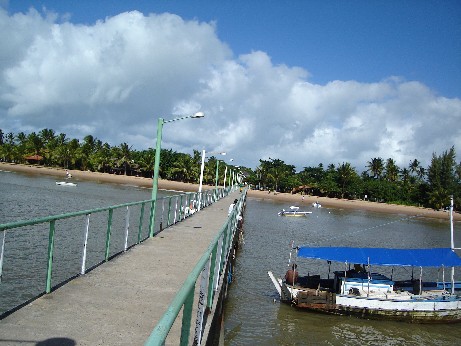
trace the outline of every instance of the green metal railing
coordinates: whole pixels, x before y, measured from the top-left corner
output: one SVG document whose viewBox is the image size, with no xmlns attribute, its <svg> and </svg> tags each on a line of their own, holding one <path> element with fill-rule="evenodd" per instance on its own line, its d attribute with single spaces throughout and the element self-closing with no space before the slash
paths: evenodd
<svg viewBox="0 0 461 346">
<path fill-rule="evenodd" d="M 224 279 L 226 265 L 232 250 L 232 240 L 237 230 L 238 222 L 240 220 L 246 196 L 247 189 L 245 189 L 229 217 L 187 278 L 162 317 L 152 332 L 145 344 L 147 346 L 159 346 L 164 345 L 169 332 L 182 309 L 182 315 L 180 345 L 188 345 L 191 334 L 194 293 L 196 288 L 198 278 L 201 277 L 200 284 L 200 290 L 193 345 L 198 345 L 202 344 L 202 340 L 205 320 L 205 310 L 211 311 L 216 298 L 219 284 Z"/>
<path fill-rule="evenodd" d="M 4 273 L 4 263 L 12 260 L 5 256 L 5 242 L 8 234 L 10 248 L 15 246 L 15 241 L 20 233 L 26 234 L 26 240 L 30 251 L 34 253 L 31 258 L 38 257 L 37 253 L 42 252 L 39 245 L 47 242 L 44 238 L 39 241 L 32 241 L 27 238 L 40 232 L 48 234 L 48 242 L 46 258 L 46 274 L 44 291 L 37 288 L 32 298 L 27 297 L 21 301 L 18 299 L 14 306 L 6 307 L 0 305 L 0 319 L 4 317 L 26 303 L 52 291 L 53 287 L 57 287 L 78 275 L 82 275 L 97 266 L 107 261 L 148 238 L 153 215 L 146 215 L 145 210 L 147 204 L 152 211 L 153 200 L 146 200 L 118 205 L 51 216 L 25 221 L 19 221 L 0 225 L 0 230 L 3 234 L 0 257 L 0 284 L 12 284 L 12 287 L 18 287 L 18 283 L 12 283 L 18 276 L 24 276 L 19 267 L 19 275 L 10 277 Z M 211 204 L 228 193 L 229 189 L 220 190 L 218 195 L 214 189 L 198 193 L 187 193 L 160 198 L 155 202 L 161 205 L 157 210 L 155 230 L 155 235 L 174 224 L 183 220 L 197 211 Z M 79 272 L 68 272 L 58 283 L 53 286 L 53 267 L 56 248 L 56 234 L 67 227 L 62 223 L 67 220 L 71 220 L 67 226 L 70 230 L 68 234 L 73 234 L 82 227 L 80 217 L 84 217 L 84 227 L 83 245 L 81 249 L 81 261 Z M 94 239 L 92 246 L 97 248 L 96 243 L 104 243 L 103 250 L 99 248 L 92 252 L 93 262 L 88 266 L 88 250 L 90 234 Z M 133 209 L 139 214 L 133 217 L 138 226 L 134 234 L 130 230 Z M 102 216 L 102 221 L 94 225 L 90 232 L 90 219 L 94 220 Z M 112 245 L 114 234 L 120 228 L 124 229 L 118 232 L 118 241 L 117 246 Z M 15 250 L 26 258 L 28 249 L 22 248 Z M 73 255 L 66 252 L 65 261 Z M 14 268 L 17 263 L 8 263 L 10 268 Z M 105 227 L 101 227 L 101 222 L 105 222 Z M 35 287 L 40 287 L 40 283 L 35 283 Z M 113 220 L 118 217 L 118 222 Z M 107 213 L 105 219 L 103 213 Z M 16 292 L 8 292 L 9 295 Z M 79 254 L 74 254 L 76 258 Z"/>
</svg>

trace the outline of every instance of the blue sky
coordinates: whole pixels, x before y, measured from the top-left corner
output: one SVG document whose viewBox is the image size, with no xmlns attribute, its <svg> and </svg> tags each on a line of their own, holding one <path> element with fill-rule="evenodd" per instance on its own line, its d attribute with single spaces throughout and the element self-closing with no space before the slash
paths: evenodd
<svg viewBox="0 0 461 346">
<path fill-rule="evenodd" d="M 402 167 L 414 157 L 427 164 L 433 153 L 461 147 L 459 126 L 461 115 L 461 1 L 141 1 L 0 1 L 7 28 L 0 39 L 13 47 L 0 67 L 4 77 L 0 88 L 0 128 L 16 132 L 46 127 L 78 137 L 90 133 L 113 145 L 123 142 L 133 143 L 139 149 L 145 148 L 154 130 L 144 112 L 156 114 L 200 109 L 206 111 L 210 120 L 186 125 L 192 129 L 163 142 L 177 151 L 201 150 L 233 152 L 247 167 L 257 167 L 259 159 L 280 158 L 299 167 L 350 161 L 360 172 L 372 157 L 394 158 Z M 144 80 L 134 66 L 110 58 L 115 51 L 97 48 L 119 36 L 152 58 L 153 68 L 145 59 L 145 69 L 152 80 Z M 92 71 L 86 78 L 84 72 L 75 75 L 63 67 L 58 75 L 52 75 L 51 69 L 43 67 L 78 58 L 74 50 L 84 48 L 115 64 L 105 72 L 107 64 L 94 65 L 81 60 L 82 71 Z M 32 102 L 25 91 L 33 88 L 31 82 L 38 79 L 45 90 L 51 84 L 55 93 L 48 91 Z M 65 92 L 83 85 L 92 89 L 91 101 L 75 99 Z M 144 104 L 141 85 L 147 85 L 163 96 Z M 179 47 L 196 47 L 183 56 L 160 39 L 165 35 Z M 115 87 L 103 79 L 115 70 L 126 72 Z M 54 27 L 68 44 L 69 52 L 49 33 Z M 124 120 L 129 114 L 140 124 L 124 127 Z M 53 117 L 62 116 L 64 110 L 70 116 L 58 121 Z M 65 80 L 55 81 L 67 73 L 72 74 Z M 35 72 L 24 66 L 41 66 Z M 192 134 L 201 134 L 191 141 Z M 149 35 L 160 38 L 151 41 Z M 99 36 L 98 44 L 91 40 Z M 127 60 L 130 53 L 124 50 Z"/>
<path fill-rule="evenodd" d="M 68 13 L 72 23 L 92 24 L 98 20 L 126 11 L 137 10 L 146 14 L 168 12 L 180 15 L 183 19 L 216 22 L 218 37 L 230 46 L 236 56 L 256 50 L 267 52 L 274 64 L 284 64 L 304 67 L 311 73 L 310 80 L 316 83 L 324 84 L 332 80 L 354 80 L 362 82 L 377 82 L 390 76 L 400 76 L 408 80 L 418 80 L 444 96 L 461 98 L 461 1 L 451 1 L 327 1 L 277 0 L 255 1 L 164 0 L 126 1 L 91 0 L 69 1 L 28 1 L 10 1 L 9 12 L 26 11 L 32 6 L 39 10 L 45 8 L 61 14 Z"/>
</svg>

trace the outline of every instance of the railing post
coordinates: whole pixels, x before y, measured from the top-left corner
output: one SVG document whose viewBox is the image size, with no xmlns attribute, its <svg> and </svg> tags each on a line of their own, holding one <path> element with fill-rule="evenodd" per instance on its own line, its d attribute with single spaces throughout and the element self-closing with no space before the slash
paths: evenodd
<svg viewBox="0 0 461 346">
<path fill-rule="evenodd" d="M 169 228 L 171 224 L 171 222 L 170 224 L 171 220 L 171 199 L 174 197 L 169 197 L 168 200 L 168 216 L 167 223 L 166 223 Z"/>
<path fill-rule="evenodd" d="M 143 202 L 141 206 L 140 216 L 139 223 L 138 233 L 137 242 L 139 244 L 141 242 L 143 221 L 144 215 L 145 203 Z"/>
<path fill-rule="evenodd" d="M 194 295 L 194 289 L 192 288 L 187 295 L 187 296 L 184 303 L 182 321 L 181 329 L 180 344 L 182 346 L 187 346 L 189 342 L 189 338 L 191 327 L 192 319 L 192 315 Z"/>
<path fill-rule="evenodd" d="M 187 205 L 189 209 L 189 216 L 190 216 L 192 211 L 191 204 L 191 194 L 189 193 L 187 193 L 187 199 L 186 197 L 187 203 Z"/>
<path fill-rule="evenodd" d="M 3 266 L 4 250 L 6 234 L 6 230 L 7 229 L 3 230 L 3 237 L 1 250 L 0 259 L 0 284 L 2 280 Z"/>
<path fill-rule="evenodd" d="M 177 216 L 178 202 L 178 196 L 175 197 L 175 202 L 174 215 L 173 224 L 176 224 L 177 220 Z"/>
<path fill-rule="evenodd" d="M 217 264 L 215 264 L 215 274 L 216 281 L 214 287 L 217 289 L 219 282 L 220 272 L 222 267 L 222 263 L 224 262 L 222 258 L 223 250 L 223 239 L 224 235 L 222 233 L 217 243 L 217 260 L 218 258 Z"/>
<path fill-rule="evenodd" d="M 205 312 L 206 301 L 207 287 L 206 287 L 209 280 L 210 266 L 211 264 L 210 257 L 207 262 L 202 271 L 200 283 L 200 288 L 198 306 L 196 322 L 194 341 L 194 345 L 201 345 L 201 341 L 203 328 L 203 324 Z"/>
<path fill-rule="evenodd" d="M 87 251 L 87 247 L 89 231 L 89 225 L 90 215 L 92 214 L 87 214 L 86 217 L 84 240 L 82 258 L 81 271 L 81 275 L 84 275 L 86 271 L 86 263 Z"/>
<path fill-rule="evenodd" d="M 210 262 L 211 264 L 210 269 L 210 273 L 208 286 L 207 299 L 207 307 L 211 309 L 213 305 L 214 293 L 216 289 L 217 285 L 215 287 L 215 278 L 217 283 L 218 281 L 219 283 L 219 272 L 215 269 L 220 266 L 216 264 L 216 260 L 217 248 L 217 244 L 215 244 L 211 253 L 211 258 Z"/>
<path fill-rule="evenodd" d="M 54 248 L 55 223 L 55 219 L 50 221 L 49 233 L 48 254 L 47 274 L 46 281 L 46 288 L 45 292 L 50 294 L 51 290 L 52 272 L 52 267 Z"/>
<path fill-rule="evenodd" d="M 155 219 L 154 214 L 156 207 L 155 209 L 156 200 L 152 200 L 151 203 L 150 215 L 149 230 L 149 237 L 151 238 L 153 237 L 155 232 L 154 233 L 155 223 L 154 225 Z"/>
<path fill-rule="evenodd" d="M 110 243 L 111 233 L 112 219 L 113 213 L 113 209 L 109 209 L 108 220 L 106 237 L 105 254 L 105 261 L 108 261 L 109 257 Z"/>
<path fill-rule="evenodd" d="M 128 205 L 127 208 L 126 218 L 125 229 L 125 237 L 124 250 L 126 253 L 128 246 L 128 239 L 129 233 L 130 213 L 130 209 Z"/>
</svg>

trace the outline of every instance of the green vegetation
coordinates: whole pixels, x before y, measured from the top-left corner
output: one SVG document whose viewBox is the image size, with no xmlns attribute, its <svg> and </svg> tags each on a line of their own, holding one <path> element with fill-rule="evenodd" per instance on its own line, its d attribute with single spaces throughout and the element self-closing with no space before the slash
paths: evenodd
<svg viewBox="0 0 461 346">
<path fill-rule="evenodd" d="M 351 163 L 331 164 L 325 168 L 321 163 L 316 167 L 306 167 L 300 172 L 295 172 L 295 166 L 286 164 L 279 159 L 260 160 L 259 166 L 254 170 L 220 163 L 219 178 L 221 185 L 224 178 L 225 166 L 234 171 L 240 170 L 245 176 L 245 181 L 256 188 L 281 192 L 303 193 L 336 198 L 363 199 L 379 202 L 431 207 L 438 210 L 449 205 L 449 196 L 453 194 L 455 201 L 455 209 L 459 210 L 461 203 L 461 163 L 456 162 L 455 148 L 453 147 L 439 155 L 434 153 L 429 167 L 423 168 L 417 158 L 410 162 L 407 167 L 399 168 L 393 159 L 372 158 L 367 164 L 367 169 L 359 175 Z M 133 150 L 126 142 L 114 147 L 97 139 L 90 135 L 85 137 L 81 143 L 78 139 L 68 139 L 64 133 L 57 135 L 50 129 L 44 129 L 37 133 L 33 132 L 27 135 L 23 132 L 16 134 L 10 133 L 4 134 L 0 128 L 0 160 L 5 162 L 24 163 L 39 163 L 46 166 L 119 174 L 152 177 L 155 150 L 151 148 L 141 151 Z M 160 178 L 185 182 L 198 183 L 200 174 L 201 153 L 195 149 L 193 155 L 162 149 L 160 167 Z M 204 170 L 204 184 L 214 185 L 217 161 L 214 156 L 207 160 Z"/>
<path fill-rule="evenodd" d="M 300 173 L 295 173 L 294 166 L 286 164 L 279 159 L 261 160 L 256 170 L 247 176 L 246 181 L 260 189 L 273 190 L 283 192 L 303 193 L 336 198 L 359 199 L 366 199 L 378 202 L 430 207 L 436 209 L 440 209 L 449 206 L 450 195 L 454 195 L 455 209 L 459 210 L 461 203 L 461 163 L 457 164 L 454 146 L 440 155 L 433 154 L 430 166 L 426 169 L 422 167 L 417 159 L 410 162 L 408 167 L 400 168 L 391 157 L 385 161 L 381 158 L 372 158 L 367 164 L 367 170 L 359 175 L 350 163 L 331 164 L 325 169 L 321 163 L 316 167 L 305 167 Z"/>
<path fill-rule="evenodd" d="M 52 129 L 44 129 L 37 133 L 33 132 L 27 135 L 22 132 L 17 134 L 9 133 L 5 134 L 0 128 L 0 161 L 24 164 L 39 164 L 44 166 L 71 169 L 147 177 L 153 177 L 155 150 L 151 148 L 141 151 L 132 150 L 131 146 L 126 143 L 122 143 L 118 146 L 112 146 L 97 139 L 90 135 L 86 136 L 82 141 L 67 138 L 66 134 L 61 133 L 57 135 Z M 171 150 L 162 149 L 160 164 L 160 177 L 165 179 L 186 182 L 198 183 L 200 175 L 201 152 L 195 150 L 192 157 L 187 154 L 175 152 Z M 211 156 L 205 164 L 203 184 L 215 185 L 217 159 Z M 225 174 L 224 164 L 220 162 L 220 179 L 221 185 Z M 231 170 L 238 171 L 235 167 L 228 165 Z"/>
</svg>

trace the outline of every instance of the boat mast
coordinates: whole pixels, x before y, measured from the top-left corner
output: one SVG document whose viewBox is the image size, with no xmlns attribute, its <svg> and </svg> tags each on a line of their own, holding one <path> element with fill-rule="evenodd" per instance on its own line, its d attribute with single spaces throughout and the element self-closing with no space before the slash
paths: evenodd
<svg viewBox="0 0 461 346">
<path fill-rule="evenodd" d="M 451 249 L 453 250 L 455 249 L 454 240 L 454 236 L 453 219 L 453 195 L 451 195 L 450 198 L 450 225 L 451 243 Z"/>
<path fill-rule="evenodd" d="M 454 236 L 453 217 L 453 195 L 451 195 L 450 198 L 450 224 L 451 244 L 451 248 L 453 252 L 455 249 L 454 240 Z M 455 283 L 454 280 L 454 267 L 452 267 L 451 270 L 451 294 L 454 294 Z"/>
</svg>

